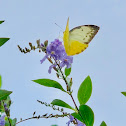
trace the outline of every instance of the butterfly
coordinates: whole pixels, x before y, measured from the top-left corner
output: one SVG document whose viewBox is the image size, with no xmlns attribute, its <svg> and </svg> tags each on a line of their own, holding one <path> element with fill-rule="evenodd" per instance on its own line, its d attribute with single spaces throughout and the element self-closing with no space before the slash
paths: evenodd
<svg viewBox="0 0 126 126">
<path fill-rule="evenodd" d="M 78 54 L 84 51 L 88 46 L 88 45 L 90 42 L 94 37 L 98 31 L 99 29 L 99 27 L 95 25 L 85 25 L 79 26 L 74 28 L 69 31 L 69 19 L 68 17 L 66 28 L 63 34 L 63 38 L 65 50 L 68 56 L 70 56 Z"/>
</svg>

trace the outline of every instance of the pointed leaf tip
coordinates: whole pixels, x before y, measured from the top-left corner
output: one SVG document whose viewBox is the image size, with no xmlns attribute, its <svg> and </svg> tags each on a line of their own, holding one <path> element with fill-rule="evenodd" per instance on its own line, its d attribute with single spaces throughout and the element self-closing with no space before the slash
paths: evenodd
<svg viewBox="0 0 126 126">
<path fill-rule="evenodd" d="M 126 96 L 126 92 L 120 92 L 125 96 Z"/>
<path fill-rule="evenodd" d="M 9 91 L 0 89 L 0 100 L 5 100 L 7 97 L 8 96 L 13 92 L 11 91 Z"/>
<path fill-rule="evenodd" d="M 0 24 L 1 24 L 5 21 L 3 19 L 1 22 L 0 20 Z"/>
<path fill-rule="evenodd" d="M 10 38 L 0 38 L 0 47 L 7 42 Z"/>
<path fill-rule="evenodd" d="M 103 120 L 102 123 L 101 122 L 100 126 L 107 126 L 107 125 Z"/>
</svg>

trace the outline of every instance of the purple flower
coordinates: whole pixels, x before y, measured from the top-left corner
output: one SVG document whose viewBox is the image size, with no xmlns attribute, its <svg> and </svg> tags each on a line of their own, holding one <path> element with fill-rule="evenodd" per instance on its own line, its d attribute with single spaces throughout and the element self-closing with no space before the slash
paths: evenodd
<svg viewBox="0 0 126 126">
<path fill-rule="evenodd" d="M 67 56 L 67 54 L 66 54 L 64 46 L 63 46 L 61 41 L 58 40 L 60 39 L 56 39 L 48 45 L 46 49 L 46 54 L 43 58 L 43 59 L 39 61 L 42 63 L 43 63 L 49 56 L 55 60 L 55 61 L 60 61 L 61 62 L 60 65 L 61 68 L 65 66 L 66 64 L 67 68 L 70 68 L 72 63 L 73 63 L 73 57 Z M 56 67 L 56 62 L 54 64 L 50 66 L 48 72 L 51 73 L 51 69 L 54 67 Z"/>
<path fill-rule="evenodd" d="M 80 121 L 76 119 L 71 115 L 70 116 L 70 120 L 67 122 L 68 126 L 69 126 L 72 121 L 73 123 L 74 118 L 76 120 L 77 124 L 77 126 L 87 126 Z"/>
<path fill-rule="evenodd" d="M 56 40 L 52 42 L 51 43 L 48 47 L 47 45 L 46 53 L 47 51 L 47 55 L 49 55 L 55 59 L 56 60 L 60 60 L 63 55 L 64 55 L 65 51 L 63 44 L 62 46 L 62 41 L 61 43 L 58 39 L 54 39 Z"/>
<path fill-rule="evenodd" d="M 73 57 L 65 55 L 62 59 L 62 62 L 60 64 L 61 67 L 64 67 L 66 64 L 67 68 L 70 68 L 72 63 L 73 63 Z"/>
<path fill-rule="evenodd" d="M 42 60 L 39 61 L 42 63 L 49 57 L 47 56 L 50 56 L 56 60 L 59 60 L 64 56 L 65 52 L 64 46 L 62 45 L 62 41 L 61 43 L 58 39 L 55 39 L 55 41 L 51 42 L 52 43 L 48 45 L 46 49 L 47 54 L 45 56 Z"/>
<path fill-rule="evenodd" d="M 5 119 L 4 121 L 5 115 L 4 115 L 0 117 L 0 126 L 5 126 Z"/>
<path fill-rule="evenodd" d="M 69 124 L 67 125 L 69 126 L 70 124 L 74 119 L 74 118 L 71 114 L 70 116 L 70 120 L 65 124 Z"/>
</svg>

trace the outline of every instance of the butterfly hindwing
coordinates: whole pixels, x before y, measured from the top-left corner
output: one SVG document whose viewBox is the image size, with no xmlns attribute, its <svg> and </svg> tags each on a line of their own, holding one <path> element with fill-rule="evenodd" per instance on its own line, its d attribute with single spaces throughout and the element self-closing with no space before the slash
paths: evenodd
<svg viewBox="0 0 126 126">
<path fill-rule="evenodd" d="M 88 44 L 84 44 L 79 41 L 75 40 L 70 40 L 70 42 L 69 40 L 70 44 L 67 52 L 66 52 L 68 56 L 75 55 L 80 53 L 84 51 L 88 46 Z"/>
<path fill-rule="evenodd" d="M 76 27 L 69 31 L 69 40 L 76 40 L 82 43 L 88 44 L 93 38 L 95 36 L 99 29 L 99 27 L 94 25 L 82 25 L 84 26 L 80 26 Z"/>
</svg>

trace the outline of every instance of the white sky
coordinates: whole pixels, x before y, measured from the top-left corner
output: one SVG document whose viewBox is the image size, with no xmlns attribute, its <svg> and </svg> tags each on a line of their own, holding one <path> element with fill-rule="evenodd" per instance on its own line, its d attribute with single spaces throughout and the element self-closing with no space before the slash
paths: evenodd
<svg viewBox="0 0 126 126">
<path fill-rule="evenodd" d="M 66 23 L 68 16 L 70 17 L 70 29 L 79 25 L 90 24 L 94 24 L 100 26 L 99 32 L 90 44 L 88 49 L 79 55 L 74 56 L 74 63 L 73 63 L 71 76 L 74 82 L 73 87 L 75 100 L 77 101 L 76 94 L 80 84 L 89 74 L 93 83 L 93 92 L 91 98 L 87 103 L 93 110 L 95 114 L 95 121 L 94 126 L 99 126 L 104 119 L 108 126 L 126 126 L 126 119 L 125 115 L 126 111 L 126 98 L 119 92 L 126 91 L 126 42 L 125 38 L 126 34 L 125 28 L 126 29 L 126 0 L 108 0 L 104 1 L 98 0 L 77 0 L 79 1 L 71 0 L 51 0 L 53 1 L 45 0 L 47 1 L 41 0 L 0 0 L 0 20 L 6 20 L 0 27 L 0 37 L 10 37 L 11 39 L 5 45 L 0 48 L 0 73 L 3 79 L 3 89 L 11 90 L 14 92 L 11 96 L 13 103 L 11 107 L 11 117 L 23 118 L 23 119 L 32 116 L 32 114 L 35 110 L 39 114 L 51 113 L 55 113 L 51 108 L 47 108 L 43 106 L 36 101 L 38 99 L 50 103 L 53 99 L 58 98 L 63 100 L 67 102 L 72 106 L 73 104 L 69 96 L 61 92 L 56 89 L 49 88 L 38 85 L 30 80 L 44 78 L 48 78 L 56 80 L 65 85 L 62 81 L 57 80 L 54 71 L 49 76 L 48 72 L 48 68 L 50 64 L 46 60 L 41 66 L 40 59 L 45 55 L 37 52 L 39 51 L 30 53 L 25 55 L 19 52 L 17 47 L 18 43 L 21 47 L 28 47 L 28 43 L 32 41 L 33 45 L 38 38 L 42 42 L 46 40 L 53 41 L 54 39 L 62 36 L 62 30 L 54 24 L 56 23 L 65 29 Z M 65 126 L 68 119 L 64 117 L 64 119 L 48 119 L 33 120 L 18 124 L 20 126 L 50 126 L 53 124 L 58 124 L 58 126 Z"/>
</svg>

